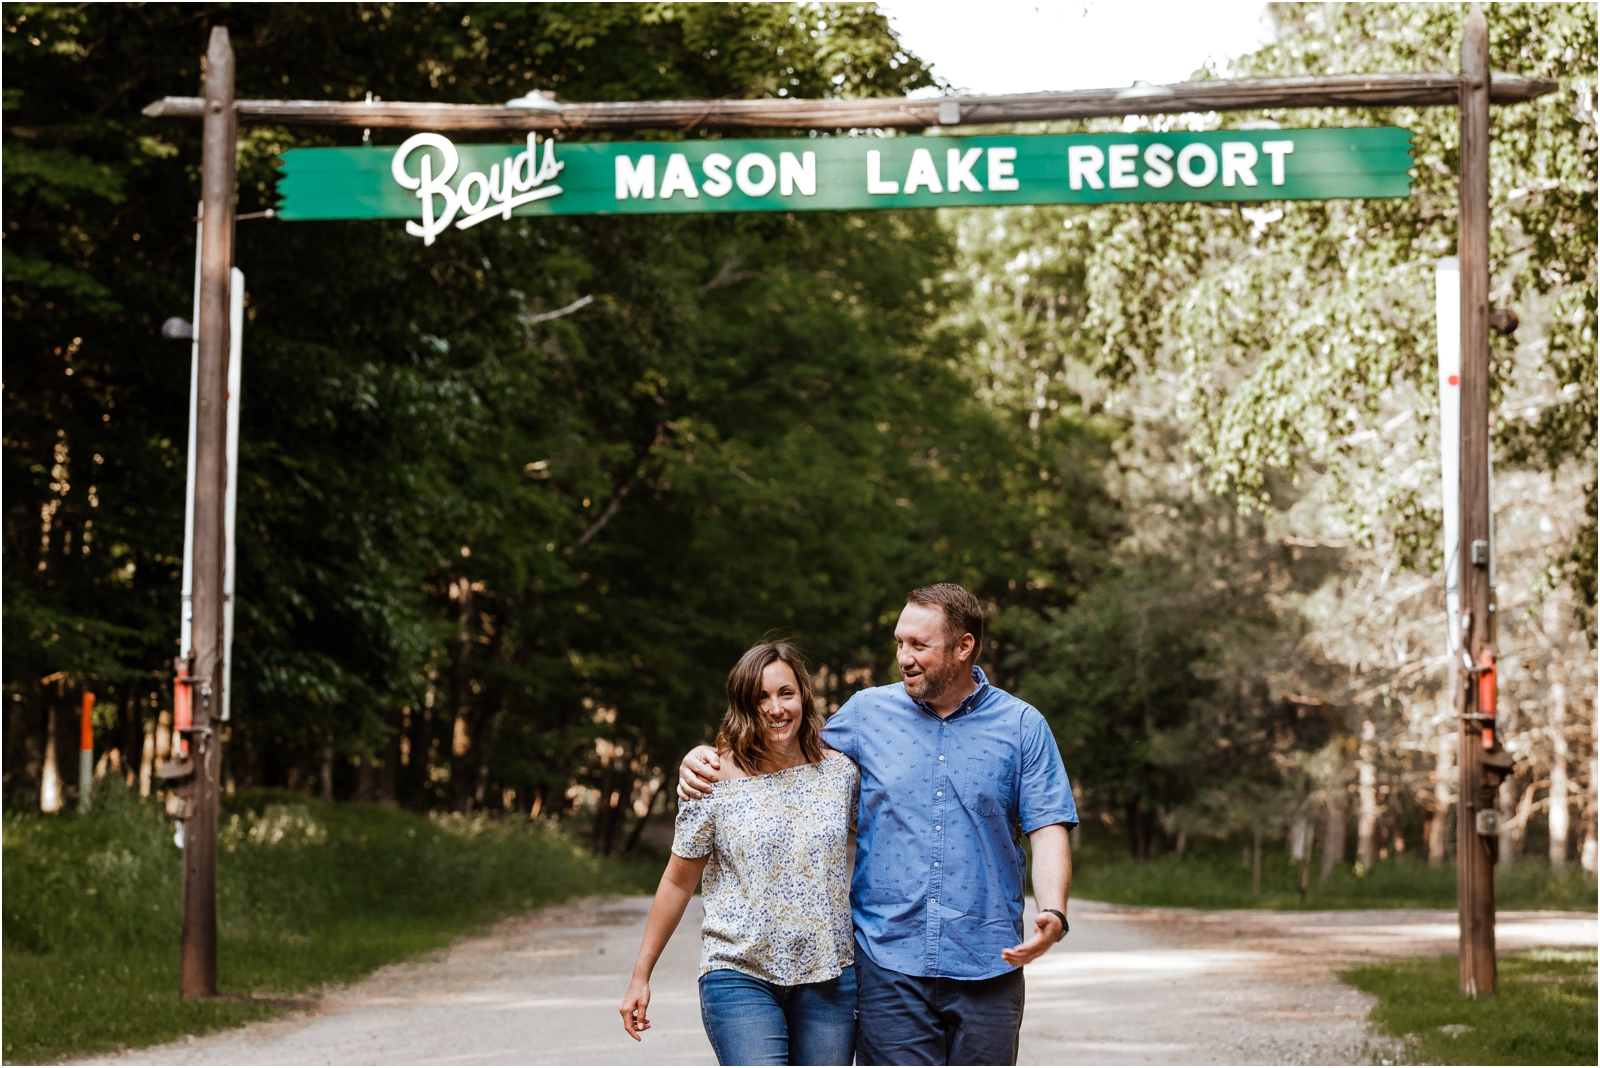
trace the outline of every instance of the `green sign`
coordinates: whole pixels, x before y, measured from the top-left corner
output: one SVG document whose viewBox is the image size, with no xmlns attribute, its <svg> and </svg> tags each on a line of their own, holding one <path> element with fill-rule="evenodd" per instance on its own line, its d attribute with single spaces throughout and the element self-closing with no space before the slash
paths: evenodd
<svg viewBox="0 0 1600 1068">
<path fill-rule="evenodd" d="M 294 149 L 283 154 L 279 217 L 290 220 L 399 218 L 429 245 L 444 231 L 517 215 L 545 215 L 823 210 L 1026 204 L 1200 201 L 1214 202 L 1403 197 L 1410 193 L 1410 133 L 1402 128 L 1382 128 L 964 137 L 840 136 L 778 139 L 563 144 L 529 134 L 525 143 L 456 145 L 440 134 L 418 134 L 396 147 Z"/>
</svg>

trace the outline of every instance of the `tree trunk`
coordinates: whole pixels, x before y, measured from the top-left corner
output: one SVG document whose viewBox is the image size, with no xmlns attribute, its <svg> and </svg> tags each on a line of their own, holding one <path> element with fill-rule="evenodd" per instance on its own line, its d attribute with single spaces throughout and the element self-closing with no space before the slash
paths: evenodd
<svg viewBox="0 0 1600 1068">
<path fill-rule="evenodd" d="M 43 764 L 40 779 L 39 807 L 42 812 L 55 813 L 62 808 L 62 784 L 59 772 L 58 759 L 57 719 L 55 705 L 47 705 L 46 738 Z"/>
<path fill-rule="evenodd" d="M 389 730 L 382 751 L 381 763 L 377 772 L 376 795 L 380 802 L 394 803 L 397 799 L 398 781 L 398 770 L 400 761 L 401 745 L 402 713 L 397 710 L 390 713 L 386 720 Z"/>
<path fill-rule="evenodd" d="M 410 731 L 406 771 L 403 777 L 406 784 L 408 805 L 420 811 L 431 807 L 430 770 L 435 742 L 435 728 L 442 716 L 438 692 L 430 686 L 422 707 L 413 710 L 410 719 Z"/>
<path fill-rule="evenodd" d="M 1451 784 L 1454 780 L 1454 754 L 1458 744 L 1456 733 L 1452 732 L 1438 736 L 1436 743 L 1436 764 L 1434 774 L 1434 795 L 1433 814 L 1429 829 L 1428 842 L 1428 865 L 1434 868 L 1442 867 L 1446 863 L 1449 838 L 1448 828 L 1452 799 Z"/>
<path fill-rule="evenodd" d="M 129 697 L 123 704 L 123 729 L 122 762 L 127 786 L 132 789 L 136 786 L 138 768 L 144 735 L 143 725 L 135 699 Z"/>
<path fill-rule="evenodd" d="M 1303 809 L 1297 816 L 1291 833 L 1290 846 L 1291 859 L 1297 862 L 1305 858 L 1309 851 L 1309 840 L 1312 835 L 1309 814 Z"/>
<path fill-rule="evenodd" d="M 1378 814 L 1375 765 L 1375 725 L 1368 719 L 1363 723 L 1360 747 L 1358 753 L 1358 795 L 1359 799 L 1357 861 L 1365 869 L 1371 869 L 1375 858 L 1374 835 Z"/>
<path fill-rule="evenodd" d="M 611 855 L 616 851 L 618 835 L 626 817 L 627 803 L 633 793 L 635 782 L 631 772 L 618 768 L 622 773 L 620 786 L 612 790 L 609 800 L 603 835 L 601 839 L 601 851 L 603 855 Z"/>
<path fill-rule="evenodd" d="M 607 760 L 601 766 L 593 825 L 590 832 L 594 850 L 603 853 L 605 831 L 608 818 L 614 772 L 613 761 Z"/>
<path fill-rule="evenodd" d="M 1136 864 L 1144 864 L 1148 856 L 1148 843 L 1144 832 L 1145 826 L 1142 814 L 1139 794 L 1135 793 L 1125 803 L 1125 816 L 1128 826 L 1130 855 Z"/>
<path fill-rule="evenodd" d="M 644 814 L 638 817 L 633 829 L 628 838 L 623 850 L 624 853 L 632 853 L 640 841 L 643 831 L 657 800 L 666 784 L 666 779 L 664 776 L 662 781 L 650 795 Z"/>
<path fill-rule="evenodd" d="M 3 769 L 4 799 L 8 804 L 12 798 L 12 790 L 22 777 L 19 772 L 23 762 L 19 755 L 23 752 L 24 708 L 22 702 L 6 702 L 9 706 L 7 716 L 8 722 L 0 746 L 3 746 Z"/>
<path fill-rule="evenodd" d="M 1518 836 L 1513 824 L 1517 806 L 1517 782 L 1515 776 L 1509 776 L 1502 780 L 1497 790 L 1497 806 L 1501 820 L 1498 838 L 1498 852 L 1497 863 L 1509 868 L 1515 862 L 1518 851 Z"/>
<path fill-rule="evenodd" d="M 1570 611 L 1567 599 L 1559 587 L 1546 597 L 1543 606 L 1543 630 L 1548 653 L 1546 673 L 1548 681 L 1548 713 L 1547 728 L 1550 745 L 1550 766 L 1547 820 L 1549 835 L 1549 861 L 1553 870 L 1564 870 L 1567 863 L 1570 826 L 1568 765 L 1568 748 L 1565 734 L 1567 706 L 1567 652 L 1571 647 Z"/>
<path fill-rule="evenodd" d="M 358 756 L 357 782 L 355 794 L 355 798 L 358 802 L 371 803 L 374 799 L 375 786 L 374 759 L 372 753 L 368 750 L 361 752 Z"/>
<path fill-rule="evenodd" d="M 471 672 L 471 658 L 475 612 L 471 582 L 463 577 L 451 586 L 452 597 L 459 601 L 458 628 L 458 642 L 452 669 L 452 710 L 453 714 L 450 759 L 450 789 L 453 809 L 459 813 L 470 810 L 475 788 L 476 744 L 481 715 L 474 706 Z"/>
<path fill-rule="evenodd" d="M 1548 805 L 1549 859 L 1552 870 L 1565 870 L 1568 858 L 1569 816 L 1568 800 L 1567 749 L 1565 734 L 1566 708 L 1566 688 L 1562 683 L 1552 681 L 1549 696 L 1549 730 L 1551 746 L 1551 763 Z"/>
<path fill-rule="evenodd" d="M 1583 870 L 1594 874 L 1600 861 L 1600 841 L 1597 841 L 1595 812 L 1591 809 L 1583 820 L 1583 842 L 1580 855 L 1580 864 Z M 1591 783 L 1595 778 L 1595 764 L 1591 761 Z"/>
<path fill-rule="evenodd" d="M 319 771 L 320 795 L 322 802 L 331 806 L 334 802 L 334 775 L 335 749 L 331 746 L 326 746 L 323 751 Z"/>
<path fill-rule="evenodd" d="M 1252 894 L 1258 896 L 1261 892 L 1262 840 L 1262 832 L 1258 826 L 1253 832 L 1252 864 Z"/>
<path fill-rule="evenodd" d="M 1342 782 L 1336 782 L 1328 800 L 1322 858 L 1320 868 L 1320 876 L 1325 878 L 1332 873 L 1336 866 L 1345 861 L 1347 796 Z"/>
</svg>

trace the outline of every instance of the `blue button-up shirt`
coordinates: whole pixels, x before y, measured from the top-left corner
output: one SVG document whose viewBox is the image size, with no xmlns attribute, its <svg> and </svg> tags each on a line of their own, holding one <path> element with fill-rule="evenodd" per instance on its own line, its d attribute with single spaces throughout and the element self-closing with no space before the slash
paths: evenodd
<svg viewBox="0 0 1600 1068">
<path fill-rule="evenodd" d="M 1011 972 L 999 953 L 1023 941 L 1024 857 L 1020 835 L 1055 823 L 1073 827 L 1078 821 L 1070 785 L 1051 730 L 1038 710 L 995 687 L 975 668 L 976 691 L 944 720 L 897 684 L 859 691 L 828 722 L 822 734 L 826 744 L 857 761 L 861 774 L 857 850 L 851 895 L 856 938 L 862 950 L 879 966 L 913 976 L 983 979 Z"/>
</svg>

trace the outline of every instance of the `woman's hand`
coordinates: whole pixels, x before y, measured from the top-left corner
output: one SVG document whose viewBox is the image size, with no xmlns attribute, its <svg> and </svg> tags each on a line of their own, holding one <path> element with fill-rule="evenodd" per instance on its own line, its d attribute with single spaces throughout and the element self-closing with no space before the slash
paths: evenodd
<svg viewBox="0 0 1600 1068">
<path fill-rule="evenodd" d="M 642 1041 L 640 1034 L 651 1026 L 647 1018 L 647 1010 L 651 995 L 648 981 L 636 977 L 632 980 L 619 1010 L 621 1014 L 625 1030 L 636 1041 Z"/>
<path fill-rule="evenodd" d="M 669 939 L 680 921 L 710 857 L 709 852 L 705 857 L 690 859 L 672 855 L 659 883 L 626 995 L 619 1009 L 626 1032 L 637 1041 L 641 1041 L 640 1032 L 650 1029 L 647 1013 L 650 998 L 649 979 Z"/>
</svg>

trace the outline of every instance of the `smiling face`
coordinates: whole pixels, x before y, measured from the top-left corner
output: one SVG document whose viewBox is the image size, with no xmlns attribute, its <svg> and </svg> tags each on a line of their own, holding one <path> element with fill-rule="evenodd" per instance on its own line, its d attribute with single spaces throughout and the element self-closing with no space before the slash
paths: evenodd
<svg viewBox="0 0 1600 1068">
<path fill-rule="evenodd" d="M 941 608 L 908 602 L 895 629 L 897 656 L 907 695 L 917 700 L 928 702 L 937 700 L 971 670 L 975 639 L 971 634 L 964 634 L 955 642 L 950 641 L 947 617 Z"/>
<path fill-rule="evenodd" d="M 788 751 L 797 744 L 804 711 L 803 698 L 794 671 L 784 660 L 776 660 L 763 669 L 759 701 L 760 723 L 764 743 L 773 750 Z"/>
</svg>

